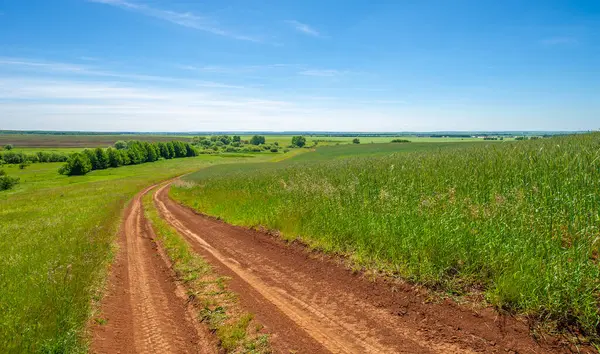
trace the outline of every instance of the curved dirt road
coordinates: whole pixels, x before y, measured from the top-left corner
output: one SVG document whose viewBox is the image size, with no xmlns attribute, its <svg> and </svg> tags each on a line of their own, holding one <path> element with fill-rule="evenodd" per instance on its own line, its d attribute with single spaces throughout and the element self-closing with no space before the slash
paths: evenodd
<svg viewBox="0 0 600 354">
<path fill-rule="evenodd" d="M 233 226 L 200 214 L 169 199 L 167 183 L 155 194 L 154 201 L 162 217 L 172 225 L 202 255 L 221 273 L 231 277 L 230 288 L 239 294 L 242 306 L 254 314 L 272 335 L 272 345 L 276 352 L 323 353 L 441 353 L 500 352 L 538 353 L 566 352 L 567 348 L 555 343 L 538 344 L 531 337 L 527 326 L 511 318 L 501 317 L 488 308 L 477 312 L 457 305 L 449 301 L 445 303 L 431 303 L 424 294 L 409 286 L 389 283 L 382 280 L 372 281 L 350 272 L 330 259 L 318 259 L 300 246 L 287 244 L 264 233 Z"/>
<path fill-rule="evenodd" d="M 167 258 L 153 241 L 154 235 L 152 229 L 143 214 L 141 197 L 154 187 L 150 187 L 137 195 L 126 210 L 119 238 L 119 250 L 111 271 L 108 291 L 101 304 L 101 316 L 107 323 L 94 325 L 91 352 L 96 353 L 216 353 L 214 340 L 210 337 L 194 318 L 193 309 L 186 304 L 185 292 L 176 282 Z"/>
</svg>

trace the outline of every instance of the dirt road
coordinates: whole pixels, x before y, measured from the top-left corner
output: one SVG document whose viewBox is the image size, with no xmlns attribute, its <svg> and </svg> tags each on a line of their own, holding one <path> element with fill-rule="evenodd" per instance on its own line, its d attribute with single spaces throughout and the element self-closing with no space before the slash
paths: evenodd
<svg viewBox="0 0 600 354">
<path fill-rule="evenodd" d="M 169 199 L 167 184 L 155 194 L 154 201 L 162 217 L 178 230 L 197 251 L 216 267 L 217 272 L 232 277 L 230 288 L 240 295 L 241 305 L 254 314 L 272 335 L 273 348 L 278 352 L 318 353 L 323 352 L 346 353 L 438 353 L 501 352 L 538 353 L 565 352 L 566 348 L 547 342 L 541 345 L 533 340 L 526 325 L 511 318 L 500 316 L 489 308 L 476 312 L 449 301 L 442 303 L 430 301 L 425 294 L 410 286 L 378 280 L 373 281 L 352 273 L 329 258 L 316 256 L 299 245 L 289 245 L 267 234 L 229 225 L 215 219 L 203 216 Z"/>
<path fill-rule="evenodd" d="M 101 317 L 105 322 L 94 325 L 91 352 L 96 353 L 214 353 L 216 347 L 215 343 L 194 317 L 192 308 L 188 308 L 184 291 L 176 282 L 168 260 L 153 241 L 154 234 L 143 214 L 141 198 L 151 187 L 135 197 L 126 211 L 120 232 L 118 253 L 109 278 L 109 288 L 101 306 Z"/>
<path fill-rule="evenodd" d="M 286 243 L 265 233 L 232 226 L 212 218 L 200 215 L 170 199 L 166 183 L 155 193 L 154 202 L 163 218 L 179 231 L 194 249 L 208 260 L 219 274 L 231 276 L 230 288 L 239 295 L 242 308 L 254 314 L 270 335 L 274 352 L 281 353 L 460 353 L 486 352 L 551 353 L 567 352 L 567 348 L 552 340 L 539 344 L 533 340 L 526 325 L 509 317 L 502 317 L 490 309 L 475 311 L 451 302 L 431 301 L 425 292 L 410 286 L 383 279 L 370 280 L 359 274 L 354 274 L 331 258 L 309 252 L 302 245 Z M 151 187 L 136 196 L 126 211 L 119 238 L 120 248 L 111 272 L 107 294 L 102 302 L 100 321 L 92 327 L 93 335 L 91 351 L 95 353 L 217 353 L 215 338 L 195 319 L 195 309 L 188 303 L 183 289 L 177 282 L 167 257 L 155 243 L 152 229 L 143 214 L 141 198 Z"/>
</svg>

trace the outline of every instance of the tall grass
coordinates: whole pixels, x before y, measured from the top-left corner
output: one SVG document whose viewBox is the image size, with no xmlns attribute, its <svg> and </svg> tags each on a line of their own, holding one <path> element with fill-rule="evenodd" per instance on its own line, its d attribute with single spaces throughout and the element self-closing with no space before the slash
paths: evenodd
<svg viewBox="0 0 600 354">
<path fill-rule="evenodd" d="M 73 353 L 86 351 L 85 325 L 90 315 L 92 299 L 99 296 L 98 289 L 102 282 L 105 268 L 110 259 L 112 246 L 120 221 L 121 212 L 133 195 L 153 183 L 215 163 L 233 162 L 237 159 L 222 159 L 218 157 L 204 156 L 186 159 L 163 160 L 148 164 L 96 171 L 85 176 L 71 177 L 59 175 L 56 171 L 60 163 L 35 164 L 22 171 L 15 166 L 4 166 L 8 173 L 21 178 L 21 184 L 9 191 L 0 192 L 0 352 L 5 353 Z"/>
<path fill-rule="evenodd" d="M 483 144 L 473 147 L 398 154 L 384 157 L 337 159 L 316 163 L 290 164 L 277 169 L 244 169 L 236 173 L 231 166 L 227 175 L 200 172 L 186 178 L 197 183 L 194 187 L 174 187 L 171 193 L 177 199 L 203 212 L 221 217 L 230 222 L 248 226 L 260 225 L 279 230 L 289 239 L 300 238 L 314 247 L 351 256 L 359 264 L 374 266 L 416 282 L 455 292 L 482 290 L 489 302 L 500 308 L 524 314 L 531 318 L 559 326 L 575 326 L 590 336 L 598 336 L 600 270 L 598 264 L 600 232 L 600 133 L 577 136 L 498 144 Z"/>
</svg>

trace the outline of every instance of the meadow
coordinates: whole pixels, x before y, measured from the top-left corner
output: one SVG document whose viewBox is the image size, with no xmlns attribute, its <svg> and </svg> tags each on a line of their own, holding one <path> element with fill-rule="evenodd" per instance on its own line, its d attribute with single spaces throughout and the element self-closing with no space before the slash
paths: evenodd
<svg viewBox="0 0 600 354">
<path fill-rule="evenodd" d="M 257 164 L 217 166 L 186 176 L 187 183 L 173 186 L 171 196 L 203 213 L 219 217 L 232 224 L 278 230 L 284 239 L 301 241 L 316 249 L 346 256 L 357 266 L 374 269 L 445 292 L 450 295 L 482 295 L 486 302 L 504 311 L 522 314 L 534 324 L 542 324 L 548 328 L 575 328 L 593 338 L 598 338 L 599 324 L 600 269 L 598 265 L 600 229 L 600 133 L 525 141 L 466 144 L 455 147 L 414 149 L 416 143 L 405 144 L 407 151 L 359 154 L 359 149 L 377 149 L 379 144 L 370 145 L 317 148 L 315 152 L 303 154 L 279 164 Z"/>
<path fill-rule="evenodd" d="M 2 166 L 9 176 L 20 177 L 21 182 L 11 190 L 0 192 L 0 303 L 0 351 L 7 353 L 38 352 L 51 353 L 67 353 L 86 352 L 86 324 L 93 309 L 93 300 L 99 300 L 107 267 L 114 251 L 114 244 L 123 209 L 134 195 L 149 185 L 214 164 L 259 160 L 271 156 L 204 156 L 158 161 L 150 163 L 94 171 L 84 176 L 64 176 L 57 172 L 62 163 L 33 164 L 21 170 L 15 165 Z"/>
<path fill-rule="evenodd" d="M 53 134 L 0 134 L 0 147 L 11 143 L 18 151 L 29 152 L 45 151 L 70 152 L 78 152 L 82 148 L 108 147 L 120 140 L 137 140 L 151 142 L 165 142 L 175 140 L 186 142 L 191 142 L 194 136 L 211 136 L 207 134 L 199 133 L 195 135 L 176 135 L 142 134 L 78 135 L 74 134 L 65 135 Z M 308 146 L 313 145 L 315 140 L 320 145 L 351 144 L 354 137 L 314 135 L 305 135 Z M 484 141 L 480 138 L 428 137 L 402 136 L 402 139 L 406 139 L 412 142 L 463 142 Z M 277 142 L 282 148 L 291 144 L 292 135 L 265 134 L 267 145 Z M 376 136 L 370 137 L 358 137 L 363 144 L 372 143 L 388 143 L 395 138 Z M 240 135 L 242 140 L 250 140 L 253 135 Z M 228 135 L 236 135 L 232 133 Z"/>
</svg>

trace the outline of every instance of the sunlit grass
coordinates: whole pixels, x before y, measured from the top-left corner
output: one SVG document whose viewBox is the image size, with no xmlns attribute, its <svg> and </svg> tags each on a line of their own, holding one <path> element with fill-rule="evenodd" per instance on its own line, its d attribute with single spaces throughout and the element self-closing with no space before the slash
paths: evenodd
<svg viewBox="0 0 600 354">
<path fill-rule="evenodd" d="M 400 153 L 382 157 L 337 158 L 321 156 L 321 162 L 310 162 L 310 153 L 297 157 L 305 163 L 285 163 L 279 167 L 266 164 L 208 169 L 185 178 L 197 185 L 174 187 L 171 193 L 177 199 L 205 213 L 221 217 L 232 223 L 280 230 L 286 239 L 299 238 L 317 249 L 349 255 L 358 264 L 378 268 L 412 281 L 459 294 L 472 291 L 482 291 L 488 301 L 499 308 L 524 314 L 532 319 L 554 324 L 559 327 L 575 326 L 592 336 L 598 335 L 600 272 L 597 261 L 600 237 L 600 133 L 520 142 L 482 144 L 460 148 Z"/>
<path fill-rule="evenodd" d="M 85 176 L 69 177 L 57 174 L 59 163 L 33 164 L 22 171 L 15 166 L 4 166 L 7 174 L 21 177 L 21 183 L 12 190 L 0 192 L 0 353 L 40 352 L 57 353 L 85 352 L 86 347 L 83 332 L 97 288 L 102 284 L 104 269 L 108 263 L 123 208 L 136 193 L 151 184 L 213 164 L 259 159 L 255 158 L 223 158 L 212 156 L 157 161 L 153 163 L 95 171 Z"/>
</svg>

